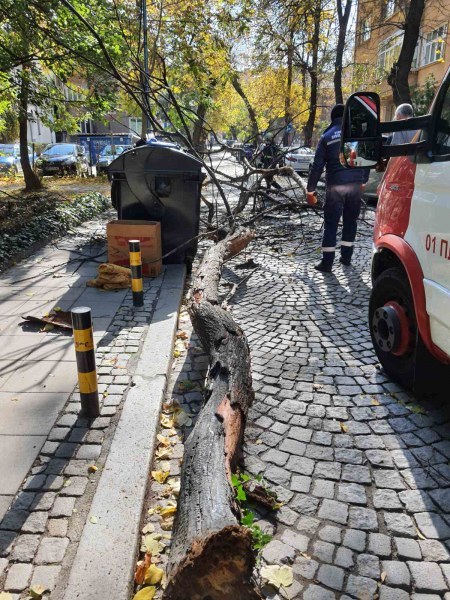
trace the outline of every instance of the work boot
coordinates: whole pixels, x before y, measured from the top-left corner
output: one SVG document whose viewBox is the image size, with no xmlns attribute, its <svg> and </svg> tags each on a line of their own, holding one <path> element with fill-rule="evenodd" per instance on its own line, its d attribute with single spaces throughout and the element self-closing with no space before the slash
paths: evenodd
<svg viewBox="0 0 450 600">
<path fill-rule="evenodd" d="M 347 260 L 342 257 L 340 257 L 340 263 L 345 266 L 350 266 L 351 264 L 351 260 L 349 259 Z"/>
<path fill-rule="evenodd" d="M 320 272 L 329 273 L 332 271 L 332 265 L 327 265 L 322 261 L 313 267 Z"/>
</svg>

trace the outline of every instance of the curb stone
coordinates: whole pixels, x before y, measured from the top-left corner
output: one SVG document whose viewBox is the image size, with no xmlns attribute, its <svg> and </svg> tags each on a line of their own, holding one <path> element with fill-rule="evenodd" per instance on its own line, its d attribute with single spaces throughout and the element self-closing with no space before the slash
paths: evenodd
<svg viewBox="0 0 450 600">
<path fill-rule="evenodd" d="M 68 600 L 88 600 L 96 598 L 113 598 L 117 600 L 129 600 L 139 541 L 142 510 L 148 482 L 148 475 L 153 457 L 155 437 L 159 422 L 159 416 L 172 359 L 172 350 L 182 296 L 185 273 L 184 266 L 173 265 L 166 268 L 171 285 L 162 288 L 133 379 L 135 385 L 128 392 L 121 417 L 116 429 L 107 460 L 91 506 L 90 517 L 95 516 L 95 524 L 88 519 L 85 525 L 64 592 L 54 596 Z M 120 498 L 120 504 L 114 501 Z"/>
</svg>

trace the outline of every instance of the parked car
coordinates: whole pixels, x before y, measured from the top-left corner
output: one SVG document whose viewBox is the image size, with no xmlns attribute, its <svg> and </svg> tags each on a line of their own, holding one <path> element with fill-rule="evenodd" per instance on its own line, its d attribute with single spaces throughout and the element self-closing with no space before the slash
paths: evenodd
<svg viewBox="0 0 450 600">
<path fill-rule="evenodd" d="M 20 160 L 20 148 L 19 144 L 0 144 L 0 175 L 5 175 L 14 176 L 22 172 L 22 168 Z M 33 167 L 33 163 L 36 158 L 36 154 L 33 155 L 32 147 L 28 146 L 28 151 L 30 163 Z"/>
<path fill-rule="evenodd" d="M 285 154 L 284 162 L 285 166 L 291 167 L 295 171 L 299 173 L 308 173 L 312 164 L 314 157 L 314 152 L 310 147 L 302 146 L 301 147 L 291 148 L 284 150 Z"/>
<path fill-rule="evenodd" d="M 83 146 L 72 143 L 55 143 L 47 146 L 42 153 L 36 162 L 36 169 L 40 175 L 73 175 L 82 176 L 87 174 L 88 170 L 88 162 L 85 150 Z"/>
<path fill-rule="evenodd" d="M 233 148 L 237 140 L 233 139 L 224 139 L 223 142 L 225 145 L 231 148 Z"/>
<path fill-rule="evenodd" d="M 450 87 L 450 68 L 441 84 L 428 115 L 389 123 L 380 123 L 380 100 L 377 94 L 370 92 L 357 92 L 350 97 L 345 108 L 342 131 L 341 156 L 347 167 L 352 168 L 352 158 L 357 157 L 359 164 L 373 169 L 382 158 L 390 158 L 380 186 L 373 240 L 372 280 L 373 284 L 369 305 L 369 328 L 375 352 L 385 371 L 391 378 L 408 388 L 412 388 L 417 397 L 433 392 L 449 400 L 448 383 L 450 379 Z M 390 132 L 393 128 L 400 131 L 418 131 L 413 143 L 399 145 L 382 145 L 382 133 Z"/>
<path fill-rule="evenodd" d="M 238 161 L 239 162 L 243 162 L 244 157 L 249 161 L 251 161 L 255 151 L 253 145 L 244 143 L 237 143 L 239 144 L 235 144 L 234 148 L 238 148 L 238 151 L 236 153 L 236 157 Z"/>
<path fill-rule="evenodd" d="M 106 173 L 109 166 L 114 159 L 125 151 L 131 149 L 133 145 L 107 145 L 101 150 L 97 163 L 97 174 Z"/>
</svg>

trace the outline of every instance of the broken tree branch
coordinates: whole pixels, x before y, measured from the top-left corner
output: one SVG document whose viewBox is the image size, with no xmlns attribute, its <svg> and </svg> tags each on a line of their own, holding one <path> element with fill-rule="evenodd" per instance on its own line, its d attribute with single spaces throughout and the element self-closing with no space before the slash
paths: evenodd
<svg viewBox="0 0 450 600">
<path fill-rule="evenodd" d="M 181 489 L 173 534 L 167 574 L 167 585 L 164 596 L 166 600 L 257 600 L 261 597 L 251 582 L 255 558 L 250 530 L 239 525 L 239 509 L 235 501 L 231 475 L 236 466 L 244 431 L 246 415 L 254 397 L 251 378 L 249 347 L 245 335 L 230 314 L 219 305 L 218 289 L 223 263 L 239 253 L 255 237 L 251 230 L 243 230 L 230 235 L 207 251 L 193 281 L 192 290 L 188 299 L 188 309 L 193 325 L 202 345 L 211 357 L 206 387 L 208 393 L 194 428 L 186 442 L 181 477 Z"/>
</svg>

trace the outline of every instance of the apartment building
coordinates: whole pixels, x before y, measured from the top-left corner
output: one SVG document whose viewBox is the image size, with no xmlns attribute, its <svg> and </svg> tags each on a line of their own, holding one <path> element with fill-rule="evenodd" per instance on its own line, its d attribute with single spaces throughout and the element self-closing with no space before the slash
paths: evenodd
<svg viewBox="0 0 450 600">
<path fill-rule="evenodd" d="M 358 4 L 354 61 L 355 87 L 375 90 L 381 95 L 381 119 L 392 120 L 395 109 L 391 89 L 387 82 L 387 77 L 400 52 L 404 34 L 402 27 L 409 2 L 405 0 L 359 0 Z M 450 12 L 450 0 L 425 0 L 425 8 L 422 20 L 420 34 L 409 78 L 410 88 L 423 89 L 431 74 L 439 85 L 450 63 L 450 34 L 449 30 Z"/>
</svg>

